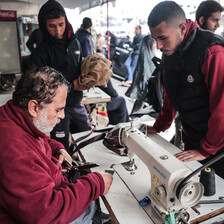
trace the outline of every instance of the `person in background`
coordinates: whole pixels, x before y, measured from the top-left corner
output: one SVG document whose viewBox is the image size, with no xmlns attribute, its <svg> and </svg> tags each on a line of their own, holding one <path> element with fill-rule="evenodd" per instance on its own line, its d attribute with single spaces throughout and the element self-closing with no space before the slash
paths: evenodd
<svg viewBox="0 0 224 224">
<path fill-rule="evenodd" d="M 107 193 L 112 183 L 112 176 L 108 174 L 95 172 L 81 176 L 73 182 L 69 182 L 65 175 L 69 166 L 67 161 L 72 162 L 72 159 L 62 144 L 52 139 L 45 134 L 51 131 L 57 123 L 65 117 L 64 111 L 66 103 L 67 93 L 70 85 L 61 73 L 49 67 L 43 67 L 41 68 L 34 68 L 23 75 L 19 81 L 13 94 L 13 98 L 4 105 L 0 107 L 0 123 L 1 133 L 0 137 L 1 147 L 0 167 L 1 171 L 0 191 L 1 195 L 0 208 L 0 215 L 1 223 L 40 223 L 89 224 L 92 219 L 94 219 L 97 207 L 95 201 L 99 196 Z"/>
<path fill-rule="evenodd" d="M 100 90 L 101 89 L 111 97 L 111 101 L 107 103 L 107 110 L 110 124 L 115 125 L 119 123 L 128 122 L 129 120 L 128 110 L 127 109 L 125 99 L 121 96 L 119 96 L 117 92 L 114 88 L 110 79 L 109 80 L 106 87 L 99 86 Z M 91 49 L 91 45 L 89 44 L 87 44 L 87 35 L 91 36 L 90 32 L 87 33 L 83 31 L 82 33 L 85 33 L 85 35 L 80 35 L 81 32 L 78 31 L 77 33 L 77 37 L 81 44 L 82 50 L 84 52 L 86 52 L 85 57 L 87 57 L 93 52 Z M 90 22 L 90 19 L 88 19 L 90 28 L 92 25 L 92 22 Z"/>
<path fill-rule="evenodd" d="M 148 128 L 148 132 L 154 133 L 164 131 L 170 127 L 178 111 L 183 127 L 183 133 L 184 151 L 176 154 L 176 157 L 183 162 L 198 161 L 204 163 L 216 156 L 224 152 L 224 125 L 223 127 L 224 119 L 223 113 L 224 107 L 224 91 L 223 87 L 224 79 L 224 46 L 224 38 L 209 31 L 200 29 L 197 23 L 187 19 L 183 10 L 178 4 L 172 1 L 166 1 L 158 4 L 153 8 L 148 18 L 148 24 L 152 37 L 157 41 L 157 48 L 161 50 L 163 54 L 162 63 L 164 87 L 164 96 L 162 112 L 156 120 L 153 126 Z M 219 176 L 224 177 L 224 159 L 222 158 L 211 166 Z"/>
<path fill-rule="evenodd" d="M 132 83 L 134 71 L 137 65 L 140 49 L 141 43 L 144 36 L 141 33 L 141 26 L 139 25 L 135 27 L 135 35 L 132 43 L 130 47 L 134 48 L 133 49 L 133 51 L 129 56 L 125 62 L 124 65 L 127 71 L 127 74 L 125 78 L 125 79 L 126 80 L 119 85 L 130 86 Z"/>
<path fill-rule="evenodd" d="M 105 40 L 100 33 L 98 34 L 97 35 L 96 43 L 97 47 L 97 52 L 100 53 L 105 53 L 103 51 L 103 47 L 105 43 Z"/>
<path fill-rule="evenodd" d="M 116 36 L 111 32 L 110 31 L 108 32 L 108 30 L 105 34 L 106 38 L 106 43 L 107 45 L 108 34 L 109 33 L 110 50 L 110 59 L 112 62 L 114 55 L 115 57 L 116 49 L 116 48 L 118 44 L 118 40 Z"/>
<path fill-rule="evenodd" d="M 155 40 L 150 36 L 152 35 L 146 35 L 142 40 L 142 44 L 141 44 L 139 56 L 136 68 L 134 72 L 133 79 L 133 81 L 130 88 L 129 88 L 125 94 L 127 96 L 133 99 L 138 99 L 136 100 L 144 99 L 147 93 L 147 89 L 146 87 L 148 79 L 150 78 L 152 74 L 155 69 L 155 66 L 152 60 L 153 57 L 155 57 L 154 49 L 156 48 L 156 44 Z"/>
<path fill-rule="evenodd" d="M 89 17 L 85 17 L 82 22 L 81 27 L 76 33 L 78 39 L 81 45 L 82 49 L 83 57 L 86 58 L 86 57 L 95 53 L 95 48 L 92 39 L 94 38 L 91 38 L 92 34 L 91 33 L 92 21 Z"/>
<path fill-rule="evenodd" d="M 220 25 L 221 13 L 223 12 L 223 8 L 217 1 L 211 0 L 207 0 L 209 1 L 202 1 L 198 7 L 196 11 L 196 20 L 200 27 L 201 28 L 206 30 L 210 30 L 211 32 L 215 32 L 216 30 Z"/>
<path fill-rule="evenodd" d="M 39 46 L 31 53 L 31 65 L 42 66 L 50 66 L 61 72 L 66 79 L 68 80 L 72 87 L 72 88 L 68 95 L 65 110 L 65 117 L 51 132 L 51 138 L 55 139 L 63 144 L 68 151 L 69 148 L 69 134 L 77 133 L 78 132 L 90 130 L 90 125 L 85 107 L 81 103 L 83 96 L 82 90 L 84 90 L 88 88 L 80 85 L 77 80 L 80 74 L 81 63 L 82 59 L 82 50 L 79 42 L 73 32 L 72 27 L 68 21 L 64 9 L 61 4 L 54 0 L 48 0 L 41 8 L 38 15 L 39 25 L 43 35 L 43 40 Z"/>
<path fill-rule="evenodd" d="M 132 43 L 131 44 L 131 39 L 129 35 L 126 36 L 127 40 L 125 43 L 126 45 L 127 43 L 130 47 Z"/>
<path fill-rule="evenodd" d="M 27 48 L 29 49 L 31 53 L 32 53 L 35 48 L 40 44 L 43 38 L 43 36 L 40 28 L 38 28 L 34 30 L 31 34 L 27 42 L 26 43 Z"/>
</svg>

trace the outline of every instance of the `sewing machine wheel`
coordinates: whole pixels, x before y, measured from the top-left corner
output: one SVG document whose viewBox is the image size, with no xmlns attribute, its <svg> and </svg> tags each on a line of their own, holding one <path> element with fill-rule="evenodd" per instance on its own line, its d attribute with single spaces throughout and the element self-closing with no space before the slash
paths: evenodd
<svg viewBox="0 0 224 224">
<path fill-rule="evenodd" d="M 191 182 L 186 183 L 181 189 L 178 198 L 181 204 L 185 207 L 191 207 L 197 204 L 203 195 L 204 191 L 203 185 L 201 183 L 197 182 L 189 181 Z"/>
<path fill-rule="evenodd" d="M 176 214 L 176 220 L 175 218 L 176 224 L 183 224 L 188 223 L 188 221 L 190 218 L 190 216 L 188 212 L 184 211 L 180 211 L 180 212 Z"/>
</svg>

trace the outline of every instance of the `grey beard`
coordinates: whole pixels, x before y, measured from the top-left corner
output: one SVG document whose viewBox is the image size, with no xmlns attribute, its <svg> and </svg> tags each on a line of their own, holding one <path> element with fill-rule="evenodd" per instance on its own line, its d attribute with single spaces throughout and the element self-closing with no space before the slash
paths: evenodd
<svg viewBox="0 0 224 224">
<path fill-rule="evenodd" d="M 56 123 L 54 124 L 56 125 L 51 126 L 48 125 L 47 115 L 47 111 L 45 110 L 44 110 L 40 112 L 40 118 L 38 120 L 34 121 L 33 122 L 33 123 L 37 129 L 44 133 L 48 133 L 52 131 L 55 126 L 60 122 L 60 119 L 58 119 Z"/>
</svg>

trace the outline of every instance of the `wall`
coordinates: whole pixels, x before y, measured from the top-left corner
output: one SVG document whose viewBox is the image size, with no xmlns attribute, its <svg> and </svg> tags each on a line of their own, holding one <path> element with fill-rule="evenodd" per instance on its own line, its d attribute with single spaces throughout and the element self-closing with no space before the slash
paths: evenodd
<svg viewBox="0 0 224 224">
<path fill-rule="evenodd" d="M 8 1 L 10 2 L 0 2 L 0 10 L 12 10 L 17 11 L 17 17 L 27 15 L 25 16 L 32 15 L 38 15 L 39 10 L 41 6 L 42 5 L 37 4 L 27 3 L 18 2 L 14 2 Z"/>
</svg>

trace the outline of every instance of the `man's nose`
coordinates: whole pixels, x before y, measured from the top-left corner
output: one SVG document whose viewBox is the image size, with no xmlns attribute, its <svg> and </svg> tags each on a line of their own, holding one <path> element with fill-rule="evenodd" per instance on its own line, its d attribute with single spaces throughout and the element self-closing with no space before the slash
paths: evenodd
<svg viewBox="0 0 224 224">
<path fill-rule="evenodd" d="M 156 40 L 157 48 L 159 50 L 163 47 L 163 43 L 162 45 L 161 41 Z"/>
<path fill-rule="evenodd" d="M 59 34 L 61 34 L 61 30 L 60 27 L 57 27 L 56 29 L 56 33 Z"/>
<path fill-rule="evenodd" d="M 61 110 L 58 115 L 59 120 L 60 119 L 64 119 L 65 117 L 65 115 L 64 110 Z"/>
<path fill-rule="evenodd" d="M 219 20 L 216 24 L 217 29 L 219 26 L 220 28 L 220 24 Z"/>
</svg>

